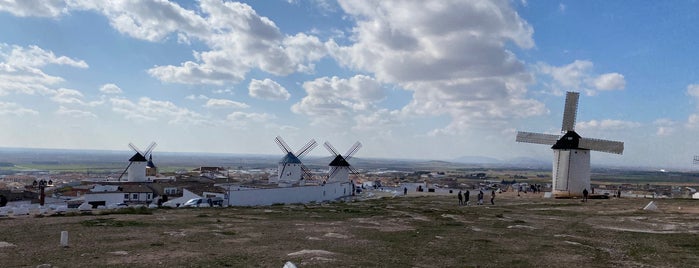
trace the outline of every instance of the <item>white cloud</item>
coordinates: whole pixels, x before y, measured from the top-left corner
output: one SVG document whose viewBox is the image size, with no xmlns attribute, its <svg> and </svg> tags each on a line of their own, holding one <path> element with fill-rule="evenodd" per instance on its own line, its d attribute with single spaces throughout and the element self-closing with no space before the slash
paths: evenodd
<svg viewBox="0 0 699 268">
<path fill-rule="evenodd" d="M 511 43 L 525 49 L 534 47 L 533 30 L 506 1 L 420 1 L 416 2 L 376 1 L 352 1 L 340 1 L 340 6 L 357 22 L 350 39 L 355 42 L 346 47 L 330 42 L 328 46 L 332 55 L 342 64 L 356 70 L 373 73 L 379 82 L 396 84 L 403 88 L 414 92 L 412 101 L 402 109 L 402 113 L 416 115 L 449 115 L 453 121 L 447 127 L 448 131 L 461 132 L 474 125 L 499 125 L 515 118 L 542 114 L 547 111 L 541 102 L 526 98 L 526 86 L 534 81 L 523 64 L 506 46 Z"/>
<path fill-rule="evenodd" d="M 177 65 L 156 66 L 148 71 L 150 75 L 166 82 L 189 84 L 211 84 L 220 85 L 231 82 L 236 83 L 244 80 L 247 73 L 254 68 L 276 75 L 285 75 L 295 72 L 312 72 L 314 68 L 313 62 L 325 56 L 327 52 L 324 45 L 315 37 L 300 33 L 292 36 L 284 36 L 273 22 L 267 18 L 259 15 L 247 4 L 232 2 L 222 2 L 218 0 L 207 0 L 199 2 L 199 8 L 202 14 L 188 19 L 200 21 L 205 25 L 207 31 L 203 31 L 198 28 L 182 28 L 178 27 L 166 28 L 163 33 L 155 36 L 162 38 L 167 33 L 178 32 L 178 39 L 193 37 L 202 41 L 211 49 L 207 51 L 194 53 L 195 61 L 187 61 Z M 152 10 L 148 12 L 157 12 L 157 10 Z"/>
<path fill-rule="evenodd" d="M 56 112 L 57 115 L 66 116 L 77 118 L 97 118 L 97 117 L 94 113 L 87 111 L 76 109 L 70 109 L 63 106 L 60 106 L 58 110 Z"/>
<path fill-rule="evenodd" d="M 375 108 L 375 104 L 379 102 L 385 98 L 384 90 L 379 82 L 372 78 L 364 75 L 358 75 L 348 79 L 344 79 L 336 77 L 323 77 L 312 81 L 304 82 L 303 87 L 307 94 L 301 101 L 293 105 L 291 109 L 295 113 L 308 115 L 312 117 L 316 117 L 316 120 L 325 120 L 329 117 L 337 119 L 358 112 L 372 112 Z"/>
<path fill-rule="evenodd" d="M 0 11 L 6 11 L 16 16 L 25 17 L 33 16 L 38 17 L 56 17 L 66 13 L 67 11 L 65 0 L 2 0 L 0 3 Z"/>
<path fill-rule="evenodd" d="M 64 81 L 63 78 L 46 74 L 41 68 L 49 64 L 56 65 L 64 65 L 81 68 L 86 68 L 89 66 L 84 61 L 72 59 L 65 56 L 57 56 L 51 51 L 45 50 L 36 46 L 23 47 L 19 46 L 0 43 L 0 82 L 0 96 L 16 93 L 29 94 L 51 94 L 53 86 Z"/>
<path fill-rule="evenodd" d="M 691 84 L 687 86 L 687 94 L 695 98 L 699 99 L 699 84 Z"/>
<path fill-rule="evenodd" d="M 201 95 L 196 95 L 192 94 L 185 97 L 185 99 L 192 100 L 197 100 L 197 99 L 201 100 L 205 100 L 209 99 L 209 97 L 199 94 Z"/>
<path fill-rule="evenodd" d="M 52 100 L 58 103 L 65 104 L 82 104 L 84 103 L 82 99 L 83 98 L 83 94 L 79 91 L 72 89 L 61 88 L 55 91 L 55 95 L 51 98 Z"/>
<path fill-rule="evenodd" d="M 242 109 L 247 108 L 250 106 L 247 104 L 230 100 L 226 99 L 208 99 L 207 103 L 203 106 L 209 108 L 227 108 Z"/>
<path fill-rule="evenodd" d="M 659 119 L 655 120 L 653 124 L 657 127 L 656 134 L 658 136 L 669 136 L 675 133 L 677 129 L 678 124 L 677 122 L 670 119 L 664 118 L 663 119 Z"/>
<path fill-rule="evenodd" d="M 387 136 L 393 133 L 392 129 L 396 127 L 405 125 L 405 123 L 401 120 L 404 119 L 400 111 L 391 111 L 387 109 L 382 109 L 370 114 L 361 114 L 354 117 L 355 125 L 352 129 L 359 131 L 370 131 L 380 136 Z"/>
<path fill-rule="evenodd" d="M 35 110 L 29 109 L 22 106 L 16 103 L 12 102 L 0 102 L 0 115 L 12 115 L 16 116 L 31 115 L 35 115 L 40 114 Z"/>
<path fill-rule="evenodd" d="M 99 88 L 100 92 L 107 94 L 119 94 L 123 93 L 122 89 L 117 86 L 117 85 L 109 83 L 110 84 L 105 84 L 101 87 Z"/>
<path fill-rule="evenodd" d="M 602 120 L 592 120 L 585 122 L 578 122 L 576 125 L 576 129 L 581 130 L 626 130 L 639 127 L 642 125 L 637 122 L 617 120 L 607 119 Z"/>
<path fill-rule="evenodd" d="M 134 120 L 147 121 L 166 120 L 170 124 L 198 125 L 205 124 L 209 124 L 209 118 L 186 108 L 179 107 L 170 101 L 161 101 L 155 100 L 145 97 L 140 98 L 137 104 L 123 97 L 115 97 L 110 99 L 113 111 L 124 115 L 126 119 Z"/>
<path fill-rule="evenodd" d="M 88 68 L 87 63 L 81 60 L 75 60 L 65 56 L 56 57 L 52 51 L 44 50 L 35 45 L 31 45 L 26 48 L 18 46 L 12 46 L 12 50 L 8 54 L 2 53 L 1 54 L 8 64 L 15 66 L 36 67 L 42 67 L 49 64 L 64 65 L 80 68 Z M 6 50 L 9 46 L 6 44 L 2 44 L 3 50 Z"/>
<path fill-rule="evenodd" d="M 262 80 L 252 79 L 248 87 L 249 91 L 249 95 L 256 98 L 268 100 L 288 100 L 290 97 L 290 93 L 282 86 L 276 82 L 270 79 L 266 79 Z"/>
<path fill-rule="evenodd" d="M 95 106 L 103 104 L 105 102 L 104 98 L 100 100 L 87 102 L 88 101 L 83 100 L 84 96 L 80 91 L 72 89 L 60 88 L 50 93 L 54 95 L 51 98 L 52 101 L 62 104 L 71 104 L 87 106 Z"/>
<path fill-rule="evenodd" d="M 686 127 L 691 128 L 695 128 L 699 127 L 699 114 L 690 114 L 687 121 L 686 126 Z"/>
<path fill-rule="evenodd" d="M 562 94 L 562 92 L 571 90 L 578 91 L 584 91 L 589 95 L 595 95 L 597 91 L 618 90 L 623 90 L 626 84 L 624 76 L 618 73 L 607 73 L 599 75 L 594 75 L 592 71 L 593 67 L 593 63 L 585 60 L 577 60 L 567 65 L 558 67 L 549 65 L 545 63 L 539 63 L 537 66 L 539 73 L 549 75 L 553 80 L 553 88 L 555 94 Z"/>
<path fill-rule="evenodd" d="M 246 128 L 251 125 L 264 126 L 270 124 L 272 120 L 276 119 L 276 116 L 266 113 L 248 113 L 236 111 L 232 113 L 227 116 L 227 122 L 231 125 L 237 128 Z"/>
<path fill-rule="evenodd" d="M 620 90 L 625 88 L 626 83 L 623 75 L 616 73 L 607 73 L 594 78 L 592 83 L 596 89 L 603 90 Z"/>
</svg>

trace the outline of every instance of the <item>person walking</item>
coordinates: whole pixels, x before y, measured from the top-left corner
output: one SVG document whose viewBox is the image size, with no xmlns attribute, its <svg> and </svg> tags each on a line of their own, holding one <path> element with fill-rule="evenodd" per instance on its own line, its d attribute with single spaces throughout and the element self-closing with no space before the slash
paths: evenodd
<svg viewBox="0 0 699 268">
<path fill-rule="evenodd" d="M 463 198 L 462 193 L 460 190 L 457 195 L 459 203 L 459 205 L 463 205 Z"/>
<path fill-rule="evenodd" d="M 491 204 L 492 205 L 494 205 L 495 191 L 496 190 L 492 190 L 491 195 L 491 200 L 490 198 Z"/>
<path fill-rule="evenodd" d="M 583 193 L 583 202 L 586 202 L 588 197 L 588 192 L 586 188 L 585 188 L 582 193 Z"/>
<path fill-rule="evenodd" d="M 467 191 L 464 194 L 464 205 L 468 206 L 469 204 L 470 194 L 469 190 L 465 190 Z"/>
<path fill-rule="evenodd" d="M 404 195 L 407 195 L 407 187 L 404 187 Z"/>
<path fill-rule="evenodd" d="M 476 204 L 481 205 L 483 204 L 483 200 L 484 194 L 482 190 L 480 192 L 479 190 L 478 199 L 478 203 Z"/>
</svg>

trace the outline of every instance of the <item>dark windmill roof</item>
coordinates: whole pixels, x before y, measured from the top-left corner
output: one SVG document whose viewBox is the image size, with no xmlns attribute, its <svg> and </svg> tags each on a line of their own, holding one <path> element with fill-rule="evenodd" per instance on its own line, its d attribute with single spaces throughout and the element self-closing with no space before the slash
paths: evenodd
<svg viewBox="0 0 699 268">
<path fill-rule="evenodd" d="M 351 165 L 346 161 L 346 159 L 345 158 L 338 154 L 335 158 L 329 165 L 330 166 L 342 166 L 347 167 Z"/>
<path fill-rule="evenodd" d="M 279 163 L 290 164 L 301 164 L 301 163 L 300 159 L 293 154 L 294 153 L 289 152 L 281 159 L 280 159 Z"/>
<path fill-rule="evenodd" d="M 152 155 L 149 155 L 149 158 L 147 163 L 147 167 L 150 168 L 156 168 L 156 167 L 153 162 L 152 159 Z"/>
<path fill-rule="evenodd" d="M 129 160 L 131 162 L 146 162 L 147 160 L 143 155 L 137 152 L 137 153 L 132 156 Z"/>
<path fill-rule="evenodd" d="M 581 136 L 579 135 L 574 131 L 569 131 L 559 139 L 551 148 L 554 149 L 585 149 L 579 147 L 579 143 Z"/>
</svg>

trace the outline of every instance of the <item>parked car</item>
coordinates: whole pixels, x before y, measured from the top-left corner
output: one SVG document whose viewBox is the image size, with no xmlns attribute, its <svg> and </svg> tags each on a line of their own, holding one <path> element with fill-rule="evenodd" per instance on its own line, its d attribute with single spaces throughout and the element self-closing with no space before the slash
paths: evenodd
<svg viewBox="0 0 699 268">
<path fill-rule="evenodd" d="M 211 198 L 195 198 L 191 199 L 184 203 L 181 207 L 206 207 L 219 206 L 223 206 L 223 199 L 219 197 L 215 197 Z"/>
</svg>

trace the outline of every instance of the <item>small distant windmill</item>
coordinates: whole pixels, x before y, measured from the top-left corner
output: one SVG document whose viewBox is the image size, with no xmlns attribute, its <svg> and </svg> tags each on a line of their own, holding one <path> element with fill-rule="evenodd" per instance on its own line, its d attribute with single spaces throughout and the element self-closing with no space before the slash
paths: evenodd
<svg viewBox="0 0 699 268">
<path fill-rule="evenodd" d="M 279 136 L 276 136 L 275 141 L 282 151 L 287 154 L 279 161 L 278 168 L 278 174 L 277 178 L 278 182 L 290 182 L 292 183 L 301 181 L 303 179 L 311 179 L 312 175 L 309 169 L 299 160 L 306 155 L 317 146 L 317 142 L 313 138 L 295 153 L 291 149 L 287 143 Z"/>
<path fill-rule="evenodd" d="M 325 148 L 332 154 L 333 154 L 334 158 L 329 164 L 329 171 L 328 182 L 347 182 L 349 179 L 349 173 L 356 174 L 358 173 L 348 162 L 353 156 L 362 146 L 361 142 L 356 142 L 353 146 L 352 145 L 344 156 L 339 153 L 327 140 L 324 144 Z"/>
<path fill-rule="evenodd" d="M 584 138 L 577 134 L 574 130 L 576 120 L 579 92 L 567 92 L 561 130 L 562 136 L 548 134 L 525 132 L 518 132 L 516 138 L 517 142 L 551 145 L 554 153 L 552 177 L 553 183 L 553 193 L 554 197 L 576 196 L 582 195 L 582 191 L 587 188 L 590 192 L 590 151 L 598 151 L 617 154 L 622 154 L 624 149 L 624 142 L 596 139 Z"/>
<path fill-rule="evenodd" d="M 149 163 L 152 165 L 152 158 L 151 154 L 153 150 L 157 145 L 157 143 L 153 142 L 143 152 L 132 143 L 128 145 L 135 153 L 129 160 L 129 164 L 119 178 L 120 182 L 122 178 L 128 171 L 127 181 L 132 182 L 140 182 L 147 181 L 146 169 Z M 145 157 L 149 157 L 151 161 L 150 161 Z"/>
</svg>

